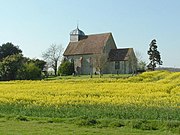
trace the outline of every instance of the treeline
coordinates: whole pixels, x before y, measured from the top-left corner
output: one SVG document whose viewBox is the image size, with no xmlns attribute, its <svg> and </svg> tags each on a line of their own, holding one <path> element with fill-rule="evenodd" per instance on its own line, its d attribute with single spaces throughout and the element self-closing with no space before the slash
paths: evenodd
<svg viewBox="0 0 180 135">
<path fill-rule="evenodd" d="M 32 80 L 41 79 L 43 76 L 43 70 L 46 64 L 46 62 L 42 60 L 36 59 L 31 59 L 23 56 L 22 51 L 19 47 L 12 44 L 13 43 L 7 42 L 9 43 L 2 44 L 0 47 L 0 79 L 1 81 L 16 80 Z"/>
<path fill-rule="evenodd" d="M 159 67 L 155 69 L 158 70 L 166 70 L 172 72 L 180 72 L 180 68 L 167 67 Z"/>
</svg>

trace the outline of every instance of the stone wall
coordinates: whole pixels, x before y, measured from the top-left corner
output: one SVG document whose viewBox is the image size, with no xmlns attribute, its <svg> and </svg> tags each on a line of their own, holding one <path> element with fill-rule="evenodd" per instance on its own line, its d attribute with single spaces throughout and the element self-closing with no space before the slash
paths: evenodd
<svg viewBox="0 0 180 135">
<path fill-rule="evenodd" d="M 119 69 L 115 69 L 115 61 L 109 62 L 108 63 L 108 72 L 105 73 L 116 74 L 118 74 L 116 73 L 121 74 L 129 74 L 136 73 L 137 67 L 136 61 L 135 61 L 133 57 L 132 57 L 127 61 L 118 61 L 119 63 Z"/>
<path fill-rule="evenodd" d="M 94 56 L 90 55 L 77 55 L 73 56 L 70 56 L 66 57 L 70 60 L 69 61 L 73 60 L 74 62 L 74 70 L 75 70 L 77 74 L 89 74 L 93 73 L 93 68 L 92 57 Z"/>
</svg>

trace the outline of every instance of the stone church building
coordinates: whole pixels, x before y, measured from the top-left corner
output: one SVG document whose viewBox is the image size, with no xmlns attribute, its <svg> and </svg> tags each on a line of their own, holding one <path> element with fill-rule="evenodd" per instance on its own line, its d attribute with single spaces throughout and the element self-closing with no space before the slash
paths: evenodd
<svg viewBox="0 0 180 135">
<path fill-rule="evenodd" d="M 100 73 L 100 72 L 104 74 L 117 74 L 115 73 L 124 74 L 128 74 L 135 73 L 137 69 L 137 61 L 133 48 L 117 48 L 116 44 L 113 38 L 112 33 L 106 33 L 89 35 L 85 35 L 83 31 L 81 31 L 78 27 L 70 33 L 70 41 L 64 53 L 64 57 L 70 61 L 74 62 L 74 69 L 77 74 L 91 74 Z"/>
</svg>

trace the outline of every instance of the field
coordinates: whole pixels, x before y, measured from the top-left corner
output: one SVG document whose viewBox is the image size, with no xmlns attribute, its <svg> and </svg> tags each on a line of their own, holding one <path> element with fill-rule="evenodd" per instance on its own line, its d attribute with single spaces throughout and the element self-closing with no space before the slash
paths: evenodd
<svg viewBox="0 0 180 135">
<path fill-rule="evenodd" d="M 28 81 L 18 81 L 0 82 L 0 133 L 3 134 L 9 130 L 5 128 L 10 123 L 14 123 L 11 127 L 16 127 L 18 123 L 24 125 L 29 125 L 33 129 L 33 125 L 42 126 L 41 124 L 47 124 L 43 127 L 49 127 L 53 132 L 57 131 L 60 132 L 59 126 L 61 129 L 61 134 L 69 134 L 70 132 L 68 127 L 72 127 L 75 133 L 81 131 L 82 134 L 101 134 L 105 133 L 116 134 L 124 133 L 145 134 L 180 134 L 180 72 L 174 73 L 163 71 L 156 71 L 154 72 L 148 72 L 135 76 L 127 78 L 127 77 L 120 78 L 116 77 L 103 78 L 86 78 L 76 77 L 63 78 L 56 80 Z M 31 131 L 23 131 L 26 134 Z M 22 132 L 22 131 L 17 131 L 17 133 Z M 98 132 L 95 131 L 102 131 L 102 133 Z"/>
</svg>

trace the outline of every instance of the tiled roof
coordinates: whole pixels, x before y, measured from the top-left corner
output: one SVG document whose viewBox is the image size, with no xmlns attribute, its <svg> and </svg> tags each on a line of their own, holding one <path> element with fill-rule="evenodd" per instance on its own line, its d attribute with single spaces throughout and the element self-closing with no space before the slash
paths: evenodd
<svg viewBox="0 0 180 135">
<path fill-rule="evenodd" d="M 111 33 L 103 33 L 103 34 L 87 35 L 80 40 L 81 41 L 75 42 L 69 42 L 69 43 L 63 55 L 66 56 L 72 55 L 85 54 L 94 54 L 101 53 L 103 50 L 104 46 L 111 35 Z"/>
<path fill-rule="evenodd" d="M 133 48 L 125 48 L 123 49 L 111 49 L 109 53 L 109 61 L 124 61 L 128 60 L 129 55 L 129 51 Z"/>
</svg>

